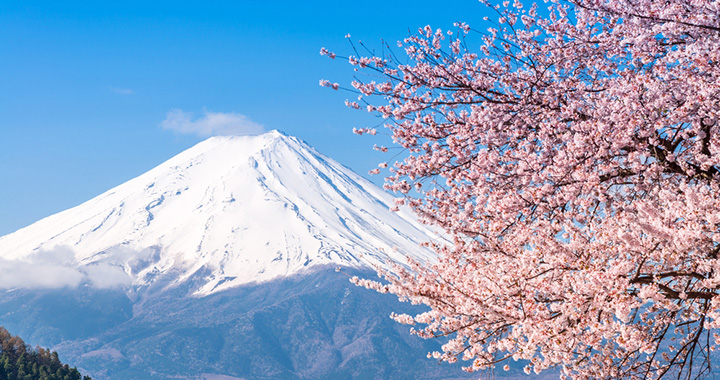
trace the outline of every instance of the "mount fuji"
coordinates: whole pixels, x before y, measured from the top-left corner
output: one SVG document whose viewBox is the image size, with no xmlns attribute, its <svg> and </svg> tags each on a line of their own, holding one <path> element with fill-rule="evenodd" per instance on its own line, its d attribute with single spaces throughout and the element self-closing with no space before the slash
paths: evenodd
<svg viewBox="0 0 720 380">
<path fill-rule="evenodd" d="M 388 260 L 401 261 L 407 253 L 424 262 L 432 258 L 432 253 L 419 247 L 418 242 L 437 240 L 437 236 L 416 222 L 413 216 L 403 212 L 389 212 L 394 200 L 389 194 L 301 141 L 277 131 L 272 131 L 260 136 L 213 137 L 185 151 L 144 174 L 76 207 L 49 217 L 9 235 L 0 237 L 0 251 L 5 260 L 33 260 L 33 256 L 59 250 L 73 252 L 70 262 L 87 276 L 79 281 L 95 280 L 92 275 L 100 265 L 104 267 L 102 273 L 115 272 L 113 278 L 129 281 L 136 288 L 147 287 L 161 280 L 169 287 L 199 276 L 195 295 L 206 295 L 241 285 L 290 275 L 313 266 L 330 264 L 357 268 L 385 264 Z"/>
<path fill-rule="evenodd" d="M 388 318 L 390 312 L 418 312 L 417 306 L 398 303 L 397 298 L 358 288 L 348 282 L 347 274 L 374 275 L 373 267 L 404 261 L 406 255 L 423 262 L 434 261 L 434 253 L 419 246 L 422 241 L 443 242 L 443 238 L 416 221 L 414 216 L 402 210 L 391 212 L 394 202 L 390 194 L 294 137 L 275 131 L 258 136 L 214 137 L 200 143 L 151 170 L 80 205 L 41 220 L 0 239 L 0 290 L 0 323 L 29 342 L 57 349 L 62 359 L 98 379 L 192 379 L 215 380 L 258 379 L 435 379 L 468 378 L 457 366 L 439 365 L 424 354 L 439 348 L 439 342 L 419 339 Z"/>
</svg>

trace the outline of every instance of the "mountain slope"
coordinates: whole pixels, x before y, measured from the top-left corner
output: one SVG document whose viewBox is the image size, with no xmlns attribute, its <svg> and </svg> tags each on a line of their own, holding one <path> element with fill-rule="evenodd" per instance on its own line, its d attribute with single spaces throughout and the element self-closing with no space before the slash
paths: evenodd
<svg viewBox="0 0 720 380">
<path fill-rule="evenodd" d="M 396 323 L 388 317 L 391 311 L 402 312 L 418 311 L 416 306 L 398 303 L 394 295 L 380 294 L 350 284 L 345 274 L 323 266 L 315 266 L 299 275 L 279 278 L 258 284 L 247 284 L 201 297 L 187 297 L 187 282 L 166 292 L 151 294 L 144 302 L 129 303 L 119 290 L 96 290 L 91 288 L 38 290 L 19 290 L 0 295 L 0 323 L 24 336 L 31 342 L 48 346 L 60 353 L 61 359 L 97 379 L 124 380 L 205 379 L 226 380 L 247 379 L 308 380 L 379 379 L 398 380 L 479 378 L 478 374 L 465 374 L 458 365 L 446 365 L 425 357 L 427 352 L 439 349 L 440 340 L 424 340 L 409 334 L 408 327 Z M 351 274 L 371 276 L 373 272 L 345 269 Z M 71 314 L 74 318 L 56 317 Z"/>
<path fill-rule="evenodd" d="M 202 142 L 144 174 L 74 208 L 49 217 L 0 239 L 0 290 L 0 323 L 32 343 L 54 348 L 63 360 L 98 379 L 122 380 L 353 379 L 441 379 L 478 378 L 460 371 L 459 366 L 440 365 L 425 354 L 439 349 L 440 341 L 422 340 L 389 318 L 391 311 L 412 313 L 424 310 L 418 306 L 399 303 L 396 296 L 374 292 L 349 284 L 348 275 L 373 276 L 371 265 L 403 260 L 405 253 L 420 261 L 433 260 L 433 253 L 418 246 L 420 242 L 439 238 L 406 213 L 390 211 L 393 196 L 296 139 L 275 131 L 256 137 L 216 137 Z"/>
<path fill-rule="evenodd" d="M 206 295 L 239 285 L 290 275 L 311 266 L 331 264 L 358 267 L 384 263 L 389 259 L 402 262 L 404 253 L 421 260 L 432 260 L 432 253 L 419 247 L 417 243 L 438 238 L 407 214 L 389 212 L 393 198 L 371 183 L 295 138 L 273 131 L 260 136 L 248 137 L 214 137 L 191 148 L 144 174 L 76 207 L 49 217 L 9 235 L 0 237 L 0 257 L 6 260 L 27 261 L 61 250 L 69 257 L 65 265 L 77 266 L 87 276 L 83 281 L 99 283 L 115 277 L 139 287 L 161 284 L 176 285 L 190 279 L 197 280 L 195 294 Z"/>
</svg>

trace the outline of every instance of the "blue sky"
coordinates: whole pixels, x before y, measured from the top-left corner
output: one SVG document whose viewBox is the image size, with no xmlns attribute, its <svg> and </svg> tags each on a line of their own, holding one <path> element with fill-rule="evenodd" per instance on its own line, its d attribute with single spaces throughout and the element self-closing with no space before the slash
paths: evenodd
<svg viewBox="0 0 720 380">
<path fill-rule="evenodd" d="M 182 121 L 225 116 L 267 130 L 278 129 L 307 141 L 317 149 L 364 175 L 384 158 L 370 149 L 379 140 L 352 134 L 352 127 L 374 126 L 380 120 L 361 112 L 348 109 L 342 103 L 353 94 L 334 91 L 317 85 L 321 78 L 347 85 L 353 78 L 350 64 L 318 55 L 321 46 L 348 56 L 350 47 L 344 36 L 348 33 L 370 46 L 379 46 L 382 39 L 395 42 L 423 25 L 446 28 L 461 20 L 477 25 L 487 10 L 475 0 L 421 1 L 227 1 L 52 1 L 0 0 L 0 236 L 9 233 L 42 218 L 81 203 L 148 170 L 207 137 L 164 129 L 160 126 L 169 114 Z"/>
</svg>

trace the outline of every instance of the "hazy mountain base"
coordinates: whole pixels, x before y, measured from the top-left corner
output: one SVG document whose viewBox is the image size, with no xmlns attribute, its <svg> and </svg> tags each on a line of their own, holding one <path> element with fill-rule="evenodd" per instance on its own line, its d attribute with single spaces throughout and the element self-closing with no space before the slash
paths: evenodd
<svg viewBox="0 0 720 380">
<path fill-rule="evenodd" d="M 349 284 L 347 275 L 326 267 L 312 270 L 305 274 L 265 283 L 242 286 L 201 298 L 187 296 L 192 289 L 192 282 L 171 290 L 138 289 L 133 292 L 85 288 L 54 290 L 13 290 L 0 295 L 0 324 L 22 336 L 30 343 L 51 346 L 60 353 L 62 359 L 97 379 L 200 379 L 204 378 L 277 379 L 440 379 L 479 378 L 480 374 L 466 374 L 456 365 L 441 364 L 425 357 L 426 353 L 439 348 L 439 341 L 421 339 L 408 334 L 408 327 L 388 319 L 390 312 L 410 312 L 419 310 L 414 306 L 398 302 L 394 296 L 378 294 Z M 370 272 L 360 272 L 365 276 L 376 276 Z M 358 273 L 347 268 L 345 273 Z"/>
</svg>

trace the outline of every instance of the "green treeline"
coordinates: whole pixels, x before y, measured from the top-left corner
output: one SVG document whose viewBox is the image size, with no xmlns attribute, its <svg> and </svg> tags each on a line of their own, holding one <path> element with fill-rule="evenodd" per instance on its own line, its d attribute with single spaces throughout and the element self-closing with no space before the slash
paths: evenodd
<svg viewBox="0 0 720 380">
<path fill-rule="evenodd" d="M 5 328 L 0 327 L 0 380 L 92 380 L 89 376 L 83 376 L 78 372 L 76 368 L 70 368 L 67 364 L 63 365 L 59 360 L 57 352 L 51 352 L 40 347 L 33 349 L 26 345 L 22 339 L 16 336 L 12 336 Z"/>
</svg>

